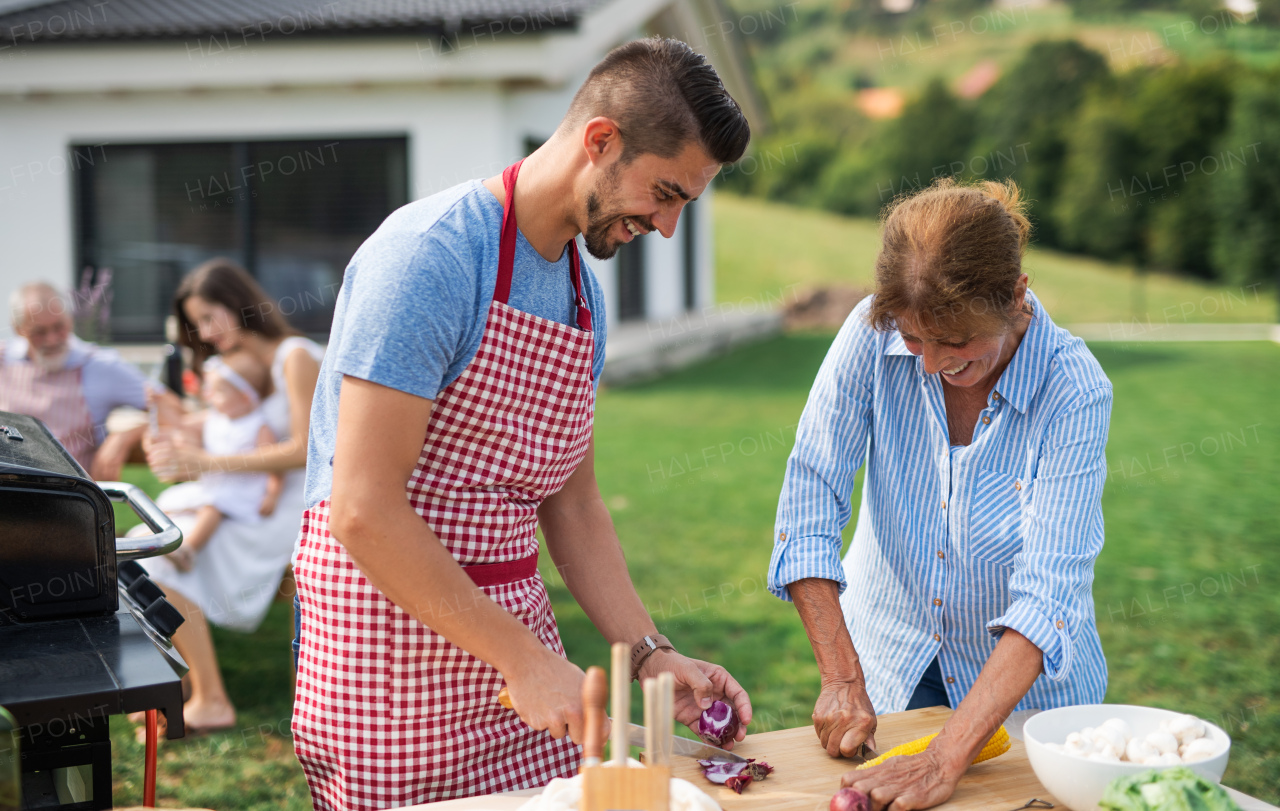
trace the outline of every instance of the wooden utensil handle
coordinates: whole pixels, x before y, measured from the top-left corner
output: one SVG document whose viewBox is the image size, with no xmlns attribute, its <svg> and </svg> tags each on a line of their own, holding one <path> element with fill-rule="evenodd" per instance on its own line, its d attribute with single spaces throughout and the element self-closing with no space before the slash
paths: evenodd
<svg viewBox="0 0 1280 811">
<path fill-rule="evenodd" d="M 606 711 L 609 690 L 606 673 L 602 667 L 592 666 L 586 672 L 582 690 L 582 697 L 584 717 L 584 765 L 598 765 L 603 758 Z"/>
<path fill-rule="evenodd" d="M 498 698 L 499 704 L 505 708 L 515 710 L 507 687 L 505 686 L 500 689 Z"/>
</svg>

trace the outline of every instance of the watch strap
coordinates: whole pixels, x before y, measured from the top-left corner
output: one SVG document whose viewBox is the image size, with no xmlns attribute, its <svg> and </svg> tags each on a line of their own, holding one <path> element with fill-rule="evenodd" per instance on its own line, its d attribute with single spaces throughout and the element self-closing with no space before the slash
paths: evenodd
<svg viewBox="0 0 1280 811">
<path fill-rule="evenodd" d="M 655 633 L 646 636 L 632 646 L 630 653 L 631 673 L 631 679 L 634 681 L 638 679 L 641 666 L 656 650 L 663 649 L 675 651 L 674 647 L 664 635 Z"/>
</svg>

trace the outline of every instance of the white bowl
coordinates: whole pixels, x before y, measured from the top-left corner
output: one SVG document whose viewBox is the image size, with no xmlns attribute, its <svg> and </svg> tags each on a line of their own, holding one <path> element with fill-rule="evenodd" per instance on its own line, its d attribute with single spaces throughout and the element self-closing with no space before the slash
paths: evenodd
<svg viewBox="0 0 1280 811">
<path fill-rule="evenodd" d="M 1096 811 L 1106 788 L 1114 779 L 1155 769 L 1163 770 L 1171 767 L 1155 767 L 1125 762 L 1107 762 L 1090 760 L 1048 749 L 1046 743 L 1064 743 L 1068 734 L 1089 727 L 1097 727 L 1110 718 L 1120 718 L 1126 722 L 1134 736 L 1143 736 L 1158 729 L 1160 721 L 1174 718 L 1182 714 L 1167 710 L 1129 705 L 1098 704 L 1062 707 L 1037 713 L 1028 719 L 1023 728 L 1024 740 L 1030 762 L 1037 777 L 1054 796 L 1073 811 Z M 1224 746 L 1219 754 L 1211 758 L 1186 764 L 1186 768 L 1214 782 L 1220 782 L 1229 758 L 1230 738 L 1221 728 L 1201 718 L 1206 728 L 1206 736 Z"/>
</svg>

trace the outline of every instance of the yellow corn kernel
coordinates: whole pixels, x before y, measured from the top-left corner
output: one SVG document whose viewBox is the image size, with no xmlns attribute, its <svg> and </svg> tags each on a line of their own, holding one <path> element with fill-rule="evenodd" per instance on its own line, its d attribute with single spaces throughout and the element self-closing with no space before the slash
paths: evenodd
<svg viewBox="0 0 1280 811">
<path fill-rule="evenodd" d="M 856 767 L 859 770 L 876 766 L 893 757 L 915 755 L 924 750 L 937 735 L 936 733 L 895 747 L 876 758 Z M 995 757 L 1008 751 L 1010 747 L 1010 739 L 1006 729 L 1002 725 L 992 736 L 980 752 L 973 762 L 978 763 Z"/>
</svg>

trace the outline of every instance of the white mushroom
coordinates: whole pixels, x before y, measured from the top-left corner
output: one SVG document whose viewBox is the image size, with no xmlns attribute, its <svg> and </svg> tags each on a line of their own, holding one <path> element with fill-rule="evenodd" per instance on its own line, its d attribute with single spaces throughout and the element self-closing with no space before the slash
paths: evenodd
<svg viewBox="0 0 1280 811">
<path fill-rule="evenodd" d="M 1149 744 L 1142 738 L 1131 738 L 1128 743 L 1125 750 L 1125 757 L 1128 761 L 1139 764 L 1144 764 L 1148 758 L 1156 756 L 1159 754 L 1156 749 Z"/>
<path fill-rule="evenodd" d="M 1102 750 L 1093 752 L 1088 755 L 1088 759 L 1109 762 L 1116 762 L 1120 760 L 1119 754 L 1109 745 L 1105 745 Z"/>
<path fill-rule="evenodd" d="M 1187 744 L 1194 740 L 1201 738 L 1205 735 L 1205 728 L 1203 722 L 1197 717 L 1190 715 L 1181 715 L 1169 721 L 1167 730 L 1176 737 L 1180 744 Z"/>
<path fill-rule="evenodd" d="M 1122 719 L 1113 717 L 1103 723 L 1103 728 L 1109 728 L 1116 731 L 1126 743 L 1132 736 L 1130 726 Z"/>
<path fill-rule="evenodd" d="M 1161 730 L 1150 733 L 1145 737 L 1145 741 L 1157 750 L 1161 755 L 1169 753 L 1177 754 L 1178 746 L 1178 741 L 1174 735 L 1167 731 Z"/>
<path fill-rule="evenodd" d="M 1189 763 L 1204 760 L 1214 757 L 1219 753 L 1219 745 L 1211 739 L 1202 737 L 1191 741 L 1183 746 L 1180 753 L 1183 763 Z"/>
<path fill-rule="evenodd" d="M 1093 751 L 1091 746 L 1082 740 L 1078 740 L 1073 742 L 1069 742 L 1063 746 L 1066 754 L 1073 755 L 1079 757 L 1087 757 Z"/>
<path fill-rule="evenodd" d="M 1072 732 L 1067 735 L 1065 743 L 1067 745 L 1080 745 L 1084 743 L 1084 739 L 1080 732 Z"/>
<path fill-rule="evenodd" d="M 1156 762 L 1148 761 L 1147 765 L 1168 766 L 1179 765 L 1183 762 L 1176 751 L 1163 753 L 1153 760 Z"/>
<path fill-rule="evenodd" d="M 1126 748 L 1126 736 L 1122 734 L 1120 730 L 1108 723 L 1098 728 L 1095 732 L 1095 741 L 1101 742 L 1116 752 L 1121 753 L 1125 752 Z"/>
</svg>

